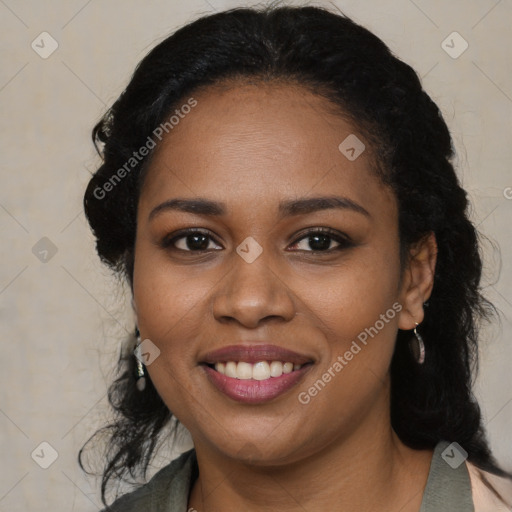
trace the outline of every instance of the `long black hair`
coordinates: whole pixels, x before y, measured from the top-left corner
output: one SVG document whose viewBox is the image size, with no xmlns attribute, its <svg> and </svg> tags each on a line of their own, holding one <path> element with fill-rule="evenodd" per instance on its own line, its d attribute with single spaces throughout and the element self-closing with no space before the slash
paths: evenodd
<svg viewBox="0 0 512 512">
<path fill-rule="evenodd" d="M 416 72 L 396 57 L 379 38 L 344 15 L 313 7 L 267 7 L 256 9 L 240 8 L 201 17 L 162 41 L 139 63 L 128 86 L 93 130 L 93 138 L 103 162 L 91 178 L 84 196 L 85 213 L 96 238 L 97 252 L 103 261 L 132 284 L 137 203 L 147 156 L 125 167 L 135 151 L 144 146 L 160 124 L 200 88 L 226 80 L 277 80 L 302 85 L 320 94 L 351 119 L 368 140 L 376 156 L 375 173 L 393 190 L 398 204 L 401 253 L 405 258 L 410 246 L 432 232 L 436 235 L 438 252 L 434 286 L 421 330 L 429 354 L 423 366 L 415 364 L 406 346 L 411 332 L 399 331 L 391 367 L 391 425 L 404 444 L 416 449 L 432 449 L 441 440 L 456 441 L 467 451 L 469 460 L 482 469 L 504 476 L 490 453 L 478 405 L 471 391 L 477 367 L 477 345 L 479 321 L 493 317 L 494 307 L 481 295 L 480 284 L 482 266 L 477 232 L 468 217 L 468 200 L 451 163 L 454 155 L 450 134 L 438 108 L 423 89 Z M 150 381 L 143 393 L 136 390 L 135 357 L 119 357 L 119 376 L 109 389 L 109 400 L 116 413 L 115 421 L 99 431 L 110 435 L 102 479 L 102 501 L 110 482 L 129 476 L 144 476 L 161 437 L 174 418 Z"/>
</svg>

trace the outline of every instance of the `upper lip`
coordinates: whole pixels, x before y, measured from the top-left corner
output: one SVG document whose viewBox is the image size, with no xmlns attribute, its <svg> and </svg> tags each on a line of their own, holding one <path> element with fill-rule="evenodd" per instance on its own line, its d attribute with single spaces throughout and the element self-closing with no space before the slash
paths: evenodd
<svg viewBox="0 0 512 512">
<path fill-rule="evenodd" d="M 209 364 L 232 361 L 241 361 L 249 363 L 256 363 L 262 361 L 278 361 L 289 362 L 302 365 L 314 361 L 309 357 L 275 345 L 267 344 L 244 344 L 242 345 L 233 345 L 224 347 L 207 353 L 200 359 L 202 363 Z"/>
</svg>

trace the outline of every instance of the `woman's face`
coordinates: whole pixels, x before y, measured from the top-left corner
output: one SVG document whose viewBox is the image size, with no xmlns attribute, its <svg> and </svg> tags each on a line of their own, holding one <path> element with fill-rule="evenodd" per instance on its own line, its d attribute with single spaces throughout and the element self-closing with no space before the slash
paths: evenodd
<svg viewBox="0 0 512 512">
<path fill-rule="evenodd" d="M 393 193 L 379 181 L 370 168 L 370 148 L 353 125 L 327 111 L 327 101 L 301 88 L 283 84 L 247 85 L 211 88 L 194 95 L 197 104 L 163 139 L 152 157 L 138 207 L 133 293 L 141 339 L 149 339 L 161 351 L 157 357 L 149 356 L 147 370 L 166 405 L 190 431 L 197 445 L 234 458 L 279 463 L 297 460 L 351 436 L 354 432 L 375 429 L 389 412 L 389 367 L 398 328 L 411 329 L 421 319 L 407 274 L 401 282 L 397 206 Z"/>
</svg>

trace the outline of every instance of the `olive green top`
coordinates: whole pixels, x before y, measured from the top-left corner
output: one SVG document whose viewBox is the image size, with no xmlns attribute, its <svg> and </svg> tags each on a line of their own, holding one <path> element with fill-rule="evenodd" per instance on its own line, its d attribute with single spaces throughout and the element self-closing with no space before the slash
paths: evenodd
<svg viewBox="0 0 512 512">
<path fill-rule="evenodd" d="M 187 512 L 189 492 L 198 475 L 197 461 L 194 449 L 186 452 L 159 471 L 148 483 L 116 500 L 112 506 L 113 512 Z M 421 507 L 419 512 L 474 512 L 470 477 L 465 463 L 454 459 L 453 450 L 446 450 L 450 443 L 442 441 L 435 448 L 424 493 Z"/>
</svg>

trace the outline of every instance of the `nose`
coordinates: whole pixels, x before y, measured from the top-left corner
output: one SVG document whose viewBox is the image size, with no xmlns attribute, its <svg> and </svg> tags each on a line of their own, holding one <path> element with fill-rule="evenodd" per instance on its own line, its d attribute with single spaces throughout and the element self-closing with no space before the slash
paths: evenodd
<svg viewBox="0 0 512 512">
<path fill-rule="evenodd" d="M 213 298 L 213 314 L 216 320 L 225 323 L 235 321 L 247 328 L 253 329 L 270 320 L 279 321 L 288 321 L 294 318 L 296 308 L 292 298 L 293 294 L 290 288 L 277 273 L 269 265 L 265 251 L 254 261 L 249 263 L 234 252 L 233 257 L 233 265 L 228 273 L 222 280 Z"/>
</svg>

